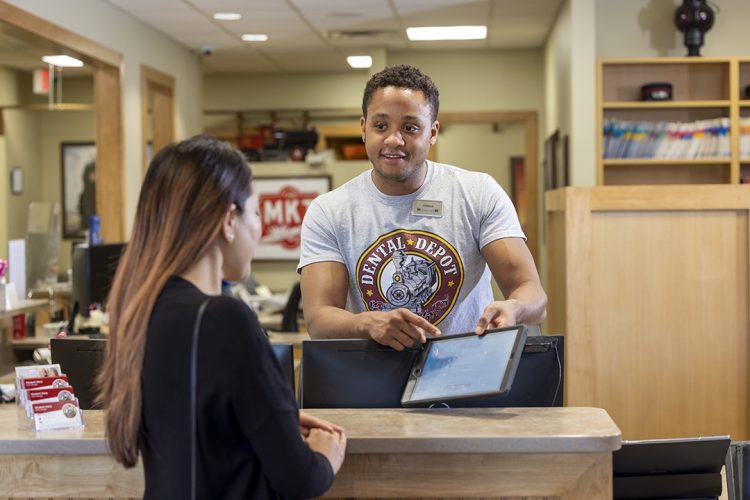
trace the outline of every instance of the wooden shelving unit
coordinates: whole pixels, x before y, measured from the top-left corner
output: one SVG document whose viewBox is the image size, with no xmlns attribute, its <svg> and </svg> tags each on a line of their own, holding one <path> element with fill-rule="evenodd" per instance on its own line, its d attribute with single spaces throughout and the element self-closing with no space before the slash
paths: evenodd
<svg viewBox="0 0 750 500">
<path fill-rule="evenodd" d="M 739 118 L 750 118 L 750 92 L 745 90 L 750 88 L 750 58 L 739 58 L 738 62 L 739 86 L 738 90 L 741 98 L 739 101 Z M 750 153 L 746 152 L 744 154 L 740 148 L 739 169 L 740 183 L 750 183 Z"/>
<path fill-rule="evenodd" d="M 599 185 L 702 184 L 736 184 L 750 178 L 750 157 L 740 155 L 740 118 L 750 118 L 750 96 L 745 94 L 745 89 L 750 83 L 750 58 L 704 58 L 680 57 L 675 58 L 625 59 L 599 60 L 597 71 L 597 181 Z M 729 154 L 710 157 L 688 158 L 605 158 L 603 129 L 606 119 L 659 122 L 686 122 L 722 118 L 729 120 Z M 673 101 L 641 101 L 640 86 L 654 82 L 670 82 L 673 87 Z"/>
</svg>

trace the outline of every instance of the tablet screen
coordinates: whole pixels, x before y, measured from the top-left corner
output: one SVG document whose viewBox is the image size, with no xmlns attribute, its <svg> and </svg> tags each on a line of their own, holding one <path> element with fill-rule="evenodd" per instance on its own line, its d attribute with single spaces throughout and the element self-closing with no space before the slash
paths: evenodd
<svg viewBox="0 0 750 500">
<path fill-rule="evenodd" d="M 488 394 L 496 394 L 502 390 L 503 383 L 509 370 L 511 360 L 519 345 L 523 346 L 523 340 L 520 339 L 523 327 L 490 331 L 481 336 L 473 334 L 442 338 L 428 343 L 423 360 L 415 369 L 412 375 L 414 381 L 413 390 L 407 399 L 411 402 L 436 401 Z"/>
</svg>

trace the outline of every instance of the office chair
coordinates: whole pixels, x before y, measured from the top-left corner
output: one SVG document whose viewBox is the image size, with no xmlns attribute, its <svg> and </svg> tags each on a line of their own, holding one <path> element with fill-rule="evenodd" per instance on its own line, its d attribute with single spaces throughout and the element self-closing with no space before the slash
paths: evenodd
<svg viewBox="0 0 750 500">
<path fill-rule="evenodd" d="M 298 318 L 300 309 L 301 295 L 301 289 L 300 284 L 298 281 L 292 288 L 289 296 L 282 312 L 281 330 L 285 332 L 299 332 L 299 322 Z"/>
</svg>

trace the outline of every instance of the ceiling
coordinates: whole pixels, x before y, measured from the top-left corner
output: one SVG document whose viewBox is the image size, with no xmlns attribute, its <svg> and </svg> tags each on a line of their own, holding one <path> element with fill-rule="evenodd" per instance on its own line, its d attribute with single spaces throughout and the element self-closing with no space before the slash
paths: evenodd
<svg viewBox="0 0 750 500">
<path fill-rule="evenodd" d="M 374 51 L 387 50 L 433 50 L 534 48 L 542 46 L 558 12 L 562 0 L 105 0 L 111 4 L 151 26 L 186 47 L 204 55 L 204 72 L 208 74 L 251 74 L 329 72 L 350 71 L 345 58 L 349 55 L 367 55 Z M 482 41 L 410 42 L 404 33 L 407 26 L 442 26 L 446 25 L 488 25 L 488 38 Z M 242 15 L 242 19 L 235 21 L 217 21 L 211 16 L 216 12 L 235 12 Z M 244 33 L 263 33 L 269 36 L 268 41 L 251 43 L 240 40 Z"/>
</svg>

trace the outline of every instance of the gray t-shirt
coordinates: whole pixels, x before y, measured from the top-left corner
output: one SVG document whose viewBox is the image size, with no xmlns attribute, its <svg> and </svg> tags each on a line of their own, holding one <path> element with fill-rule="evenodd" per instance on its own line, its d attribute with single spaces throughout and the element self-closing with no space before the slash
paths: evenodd
<svg viewBox="0 0 750 500">
<path fill-rule="evenodd" d="M 297 270 L 315 262 L 332 261 L 343 263 L 348 271 L 349 289 L 346 309 L 355 313 L 404 307 L 420 315 L 439 327 L 445 335 L 472 331 L 484 309 L 493 299 L 490 271 L 480 252 L 485 245 L 498 239 L 510 237 L 525 238 L 512 203 L 498 183 L 488 174 L 468 171 L 452 166 L 429 161 L 425 182 L 415 193 L 401 196 L 388 196 L 379 191 L 372 181 L 371 171 L 367 171 L 338 188 L 315 199 L 306 212 L 301 231 L 301 257 Z M 414 215 L 430 211 L 429 206 L 442 205 L 442 216 Z"/>
</svg>

